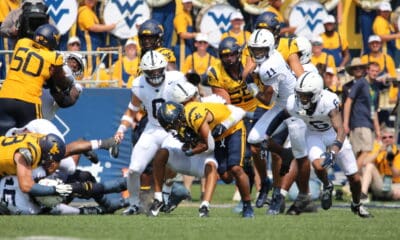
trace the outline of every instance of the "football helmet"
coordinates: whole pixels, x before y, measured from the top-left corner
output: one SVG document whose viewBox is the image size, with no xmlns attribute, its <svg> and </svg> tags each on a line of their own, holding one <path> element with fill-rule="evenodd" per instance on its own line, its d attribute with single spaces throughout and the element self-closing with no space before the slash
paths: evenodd
<svg viewBox="0 0 400 240">
<path fill-rule="evenodd" d="M 258 16 L 255 23 L 255 29 L 266 29 L 272 32 L 276 39 L 279 37 L 281 25 L 279 22 L 276 14 L 271 12 L 264 12 Z"/>
<path fill-rule="evenodd" d="M 218 50 L 220 58 L 225 67 L 226 66 L 235 66 L 240 62 L 241 48 L 237 43 L 236 39 L 232 37 L 226 37 L 220 42 Z"/>
<path fill-rule="evenodd" d="M 181 128 L 186 125 L 186 121 L 184 113 L 184 108 L 182 104 L 171 101 L 169 101 L 162 103 L 162 105 L 158 108 L 157 113 L 157 118 L 161 126 L 167 131 L 173 130 L 177 130 Z"/>
<path fill-rule="evenodd" d="M 253 31 L 248 42 L 248 45 L 251 56 L 255 59 L 256 63 L 261 63 L 270 57 L 274 50 L 275 46 L 275 42 L 273 34 L 268 30 L 264 29 L 258 29 L 254 31 Z"/>
<path fill-rule="evenodd" d="M 45 165 L 52 161 L 59 162 L 65 157 L 66 149 L 65 143 L 64 142 L 60 137 L 55 134 L 50 133 L 44 136 L 39 139 L 39 144 L 41 148 L 41 160 L 42 165 Z"/>
<path fill-rule="evenodd" d="M 311 60 L 312 50 L 312 46 L 310 42 L 307 38 L 300 36 L 296 38 L 296 41 L 300 55 L 299 57 L 301 65 L 302 64 L 306 64 L 310 62 Z"/>
<path fill-rule="evenodd" d="M 74 77 L 78 77 L 82 76 L 84 70 L 86 65 L 86 59 L 80 54 L 76 52 L 70 52 L 67 56 L 66 58 L 68 67 L 70 68 Z"/>
<path fill-rule="evenodd" d="M 303 109 L 308 110 L 312 108 L 319 100 L 321 96 L 321 93 L 324 87 L 324 83 L 322 78 L 318 73 L 312 72 L 305 72 L 298 78 L 295 89 L 296 98 L 299 104 Z"/>
<path fill-rule="evenodd" d="M 140 67 L 147 82 L 151 85 L 155 87 L 161 85 L 165 78 L 165 73 L 167 65 L 167 62 L 164 56 L 160 53 L 156 51 L 150 50 L 144 54 L 141 60 Z"/>
<path fill-rule="evenodd" d="M 184 103 L 191 99 L 192 98 L 199 95 L 198 88 L 192 84 L 188 82 L 184 81 L 186 82 L 178 82 L 174 83 L 172 87 L 167 90 L 169 91 L 167 95 L 170 96 L 170 100 L 174 102 L 180 103 Z"/>
<path fill-rule="evenodd" d="M 54 26 L 50 24 L 45 24 L 40 26 L 36 29 L 36 30 L 34 34 L 34 41 L 47 48 L 50 50 L 55 50 L 59 44 L 60 34 L 57 28 Z"/>
<path fill-rule="evenodd" d="M 149 50 L 153 50 L 162 46 L 162 40 L 164 33 L 164 31 L 162 25 L 157 21 L 153 19 L 149 19 L 144 22 L 140 27 L 138 33 L 140 47 L 141 47 L 143 52 L 147 52 Z"/>
</svg>

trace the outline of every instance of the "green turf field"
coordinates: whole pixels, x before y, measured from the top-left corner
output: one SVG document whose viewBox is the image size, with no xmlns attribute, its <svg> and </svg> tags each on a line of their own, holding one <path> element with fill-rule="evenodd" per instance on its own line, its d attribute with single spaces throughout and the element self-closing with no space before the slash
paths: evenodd
<svg viewBox="0 0 400 240">
<path fill-rule="evenodd" d="M 388 239 L 393 240 L 399 238 L 400 231 L 399 226 L 400 209 L 394 208 L 368 208 L 375 217 L 371 219 L 362 219 L 353 214 L 348 207 L 334 207 L 327 211 L 320 209 L 314 214 L 305 214 L 298 216 L 287 216 L 283 215 L 269 216 L 265 215 L 266 208 L 255 210 L 255 219 L 243 219 L 231 210 L 235 203 L 231 201 L 233 186 L 218 185 L 214 203 L 219 205 L 211 209 L 210 218 L 202 219 L 198 217 L 197 209 L 199 204 L 197 195 L 198 187 L 193 188 L 194 201 L 190 204 L 184 204 L 170 214 L 161 213 L 156 219 L 145 215 L 129 216 L 122 216 L 119 211 L 115 215 L 91 216 L 0 216 L 0 239 L 43 239 L 45 238 L 32 238 L 36 236 L 49 236 L 45 239 L 52 239 L 59 237 L 66 239 L 201 239 L 205 240 L 220 239 L 304 239 L 310 240 L 317 239 L 333 239 L 337 240 L 348 239 Z M 348 206 L 348 201 L 334 201 L 335 206 Z"/>
</svg>

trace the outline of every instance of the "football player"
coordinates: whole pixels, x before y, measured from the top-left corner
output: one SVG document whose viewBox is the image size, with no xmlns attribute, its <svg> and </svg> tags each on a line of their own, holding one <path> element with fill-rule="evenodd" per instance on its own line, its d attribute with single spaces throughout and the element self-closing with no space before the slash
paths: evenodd
<svg viewBox="0 0 400 240">
<path fill-rule="evenodd" d="M 73 82 L 70 78 L 66 77 L 63 68 L 63 56 L 55 51 L 58 45 L 60 34 L 56 27 L 50 24 L 46 24 L 39 27 L 35 32 L 34 40 L 26 38 L 20 39 L 16 44 L 8 73 L 0 91 L 0 105 L 2 106 L 0 110 L 0 135 L 4 135 L 7 130 L 13 127 L 21 127 L 27 124 L 31 120 L 42 117 L 40 96 L 41 96 L 43 86 L 47 86 L 60 107 L 67 107 L 74 104 L 79 94 L 76 88 L 72 88 Z"/>
<path fill-rule="evenodd" d="M 251 203 L 251 197 L 248 177 L 242 167 L 244 159 L 245 149 L 245 141 L 246 133 L 243 121 L 241 120 L 235 124 L 226 124 L 227 121 L 231 121 L 230 115 L 233 114 L 229 106 L 224 104 L 207 102 L 191 101 L 183 105 L 170 101 L 162 104 L 160 112 L 160 116 L 167 115 L 159 118 L 161 119 L 170 117 L 166 128 L 175 130 L 179 139 L 183 142 L 182 150 L 186 156 L 193 156 L 214 149 L 214 154 L 218 164 L 218 173 L 220 177 L 224 182 L 229 183 L 233 181 L 232 177 L 234 178 L 243 202 L 242 216 L 245 218 L 250 218 L 254 217 L 254 212 Z M 179 114 L 173 114 L 169 115 L 175 108 Z M 195 135 L 198 139 L 191 137 Z M 241 115 L 244 116 L 244 110 Z"/>
<path fill-rule="evenodd" d="M 134 120 L 141 109 L 142 104 L 148 113 L 148 121 L 143 132 L 140 136 L 132 151 L 128 177 L 128 190 L 130 194 L 130 207 L 123 213 L 129 215 L 139 213 L 139 202 L 140 176 L 151 161 L 157 151 L 161 146 L 168 134 L 159 124 L 156 116 L 158 107 L 167 99 L 166 90 L 174 81 L 186 81 L 182 73 L 175 71 L 166 71 L 167 66 L 167 62 L 164 56 L 157 51 L 149 50 L 144 55 L 141 60 L 140 66 L 142 73 L 139 77 L 135 79 L 132 88 L 132 98 L 129 104 L 129 108 L 122 118 L 121 123 L 115 135 L 115 139 L 119 142 L 123 141 L 125 131 L 134 124 Z"/>
<path fill-rule="evenodd" d="M 10 137 L 0 137 L 0 177 L 10 175 L 16 175 L 19 182 L 19 187 L 23 193 L 28 193 L 33 196 L 43 196 L 60 194 L 61 195 L 67 195 L 71 193 L 72 189 L 71 185 L 62 184 L 55 187 L 51 187 L 40 185 L 34 182 L 32 176 L 32 169 L 42 166 L 47 175 L 52 174 L 58 167 L 61 160 L 65 155 L 65 143 L 61 138 L 54 134 L 40 135 L 41 134 L 26 133 L 28 134 L 18 135 Z"/>
<path fill-rule="evenodd" d="M 290 96 L 287 101 L 287 110 L 291 115 L 301 119 L 307 124 L 306 137 L 306 141 L 308 156 L 311 161 L 317 175 L 324 185 L 321 198 L 321 207 L 326 210 L 330 208 L 332 204 L 332 198 L 333 184 L 328 180 L 326 168 L 330 167 L 336 162 L 344 172 L 349 181 L 352 194 L 351 210 L 360 217 L 367 218 L 372 216 L 360 202 L 361 188 L 360 176 L 358 172 L 357 164 L 350 144 L 346 136 L 339 107 L 339 100 L 336 94 L 324 89 L 323 79 L 318 73 L 306 72 L 296 82 L 295 93 Z M 295 201 L 294 207 L 297 206 Z"/>
</svg>

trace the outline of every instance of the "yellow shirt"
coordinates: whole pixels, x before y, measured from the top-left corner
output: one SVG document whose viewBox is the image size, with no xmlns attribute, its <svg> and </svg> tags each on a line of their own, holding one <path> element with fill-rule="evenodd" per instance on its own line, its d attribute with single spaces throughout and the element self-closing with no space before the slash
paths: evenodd
<svg viewBox="0 0 400 240">
<path fill-rule="evenodd" d="M 19 1 L 11 0 L 3 0 L 1 4 L 0 5 L 0 22 L 3 22 L 9 13 L 10 12 L 13 10 L 17 9 L 20 5 L 20 3 Z"/>
<path fill-rule="evenodd" d="M 386 158 L 387 154 L 387 152 L 385 151 L 383 151 L 378 154 L 378 155 L 375 162 L 376 165 L 380 174 L 383 175 L 392 175 L 392 171 L 390 167 Z M 400 170 L 400 154 L 398 153 L 397 153 L 393 161 L 393 167 L 399 170 Z M 392 181 L 394 182 L 392 183 L 400 183 L 400 177 L 393 177 Z M 396 145 L 393 145 L 393 150 L 392 150 L 394 153 L 398 151 Z"/>
<path fill-rule="evenodd" d="M 347 40 L 344 35 L 339 35 L 339 33 L 338 32 L 334 32 L 333 36 L 327 36 L 325 33 L 321 34 L 321 35 L 323 42 L 323 48 L 330 49 L 336 49 L 340 47 L 341 47 L 342 51 L 347 49 L 349 45 Z"/>
<path fill-rule="evenodd" d="M 84 6 L 79 7 L 78 12 L 78 16 L 77 18 L 79 26 L 82 30 L 87 31 L 88 31 L 89 28 L 96 24 L 98 24 L 100 23 L 98 18 L 95 12 L 89 7 L 84 5 Z"/>
<path fill-rule="evenodd" d="M 366 63 L 375 62 L 379 64 L 381 72 L 382 71 L 386 68 L 386 72 L 391 76 L 389 77 L 395 78 L 396 76 L 395 64 L 392 57 L 391 56 L 384 53 L 381 53 L 378 58 L 368 54 L 366 54 L 361 57 L 361 61 L 362 63 Z"/>
<path fill-rule="evenodd" d="M 200 75 L 206 73 L 208 68 L 217 64 L 219 60 L 212 56 L 208 53 L 206 53 L 206 55 L 202 57 L 196 52 L 194 52 L 194 53 L 188 56 L 185 60 L 185 62 L 182 68 L 182 72 L 186 74 L 187 73 L 192 70 L 193 70 Z"/>
<path fill-rule="evenodd" d="M 112 77 L 114 80 L 118 80 L 118 85 L 119 87 L 123 87 L 130 88 L 131 86 L 126 85 L 131 77 L 135 78 L 137 76 L 139 63 L 139 58 L 137 57 L 131 60 L 129 59 L 125 56 L 124 55 L 122 59 L 123 60 L 119 59 L 115 62 Z M 127 74 L 126 79 L 123 79 L 123 69 Z"/>
<path fill-rule="evenodd" d="M 235 38 L 239 46 L 245 46 L 245 45 L 249 39 L 251 34 L 250 32 L 241 30 L 240 32 L 236 33 L 234 33 L 231 29 L 230 31 L 223 33 L 221 37 L 221 40 L 229 36 Z"/>
<path fill-rule="evenodd" d="M 337 72 L 336 66 L 335 64 L 334 57 L 331 55 L 325 52 L 322 52 L 318 57 L 314 55 L 312 55 L 311 60 L 312 64 L 316 66 L 318 63 L 327 65 L 327 67 L 329 67 L 333 69 L 335 75 Z"/>
<path fill-rule="evenodd" d="M 8 137 L 0 136 L 0 177 L 11 175 L 16 175 L 17 173 L 16 165 L 14 161 L 14 155 L 18 150 L 23 148 L 28 149 L 32 156 L 32 169 L 36 168 L 39 164 L 41 160 L 41 149 L 39 143 L 39 139 L 44 135 L 36 134 L 25 134 Z"/>
<path fill-rule="evenodd" d="M 248 90 L 246 82 L 241 79 L 236 80 L 231 78 L 230 76 L 225 70 L 221 62 L 218 62 L 215 66 L 211 67 L 208 72 L 208 84 L 212 87 L 225 89 L 228 93 L 230 97 L 231 104 L 243 108 L 244 110 L 252 112 L 256 109 L 258 103 L 257 99 L 253 97 L 249 90 Z"/>
<path fill-rule="evenodd" d="M 177 34 L 179 35 L 180 33 L 187 32 L 188 25 L 189 26 L 193 26 L 193 21 L 190 15 L 186 12 L 183 12 L 175 16 L 174 21 L 174 26 Z"/>
<path fill-rule="evenodd" d="M 185 117 L 189 127 L 191 128 L 198 134 L 201 126 L 206 120 L 207 113 L 211 113 L 213 117 L 212 121 L 208 122 L 211 131 L 219 124 L 220 124 L 230 116 L 231 112 L 227 106 L 223 104 L 218 103 L 214 103 L 208 102 L 210 103 L 196 102 L 189 102 L 184 106 L 185 112 Z M 232 134 L 238 130 L 245 128 L 242 120 L 235 125 L 230 128 L 218 138 L 216 140 L 224 138 Z"/>
<path fill-rule="evenodd" d="M 41 104 L 42 88 L 46 81 L 51 78 L 51 74 L 50 70 L 51 66 L 63 66 L 63 56 L 55 51 L 51 51 L 30 39 L 24 38 L 17 41 L 15 48 L 6 78 L 0 91 L 0 98 L 12 98 L 35 104 Z"/>
</svg>

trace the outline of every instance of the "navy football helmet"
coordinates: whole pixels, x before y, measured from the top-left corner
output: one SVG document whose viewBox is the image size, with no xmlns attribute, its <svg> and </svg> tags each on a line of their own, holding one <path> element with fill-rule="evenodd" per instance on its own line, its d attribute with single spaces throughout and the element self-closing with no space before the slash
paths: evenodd
<svg viewBox="0 0 400 240">
<path fill-rule="evenodd" d="M 49 49 L 50 50 L 55 50 L 59 44 L 60 34 L 57 28 L 54 26 L 50 24 L 44 24 L 37 28 L 34 34 L 34 41 Z"/>
<path fill-rule="evenodd" d="M 218 50 L 220 58 L 225 67 L 226 66 L 235 66 L 240 62 L 241 48 L 234 37 L 226 37 L 220 42 Z"/>
<path fill-rule="evenodd" d="M 60 137 L 55 134 L 49 133 L 51 134 L 46 135 L 39 139 L 39 144 L 41 148 L 41 161 L 42 165 L 45 165 L 52 161 L 59 162 L 65 157 L 66 149 L 66 147 L 64 141 Z"/>
<path fill-rule="evenodd" d="M 140 27 L 138 32 L 139 42 L 140 45 L 144 53 L 148 50 L 153 50 L 157 48 L 162 46 L 162 40 L 164 33 L 163 27 L 162 26 L 158 21 L 151 19 L 149 19 L 144 22 Z"/>
<path fill-rule="evenodd" d="M 281 25 L 278 20 L 277 17 L 277 15 L 271 12 L 264 12 L 257 17 L 255 24 L 255 29 L 266 29 L 272 32 L 276 39 L 279 37 Z"/>
<path fill-rule="evenodd" d="M 183 126 L 186 122 L 184 112 L 184 108 L 182 104 L 171 101 L 167 101 L 162 104 L 159 108 L 157 112 L 157 118 L 160 124 L 166 131 L 175 130 L 176 130 Z"/>
</svg>

